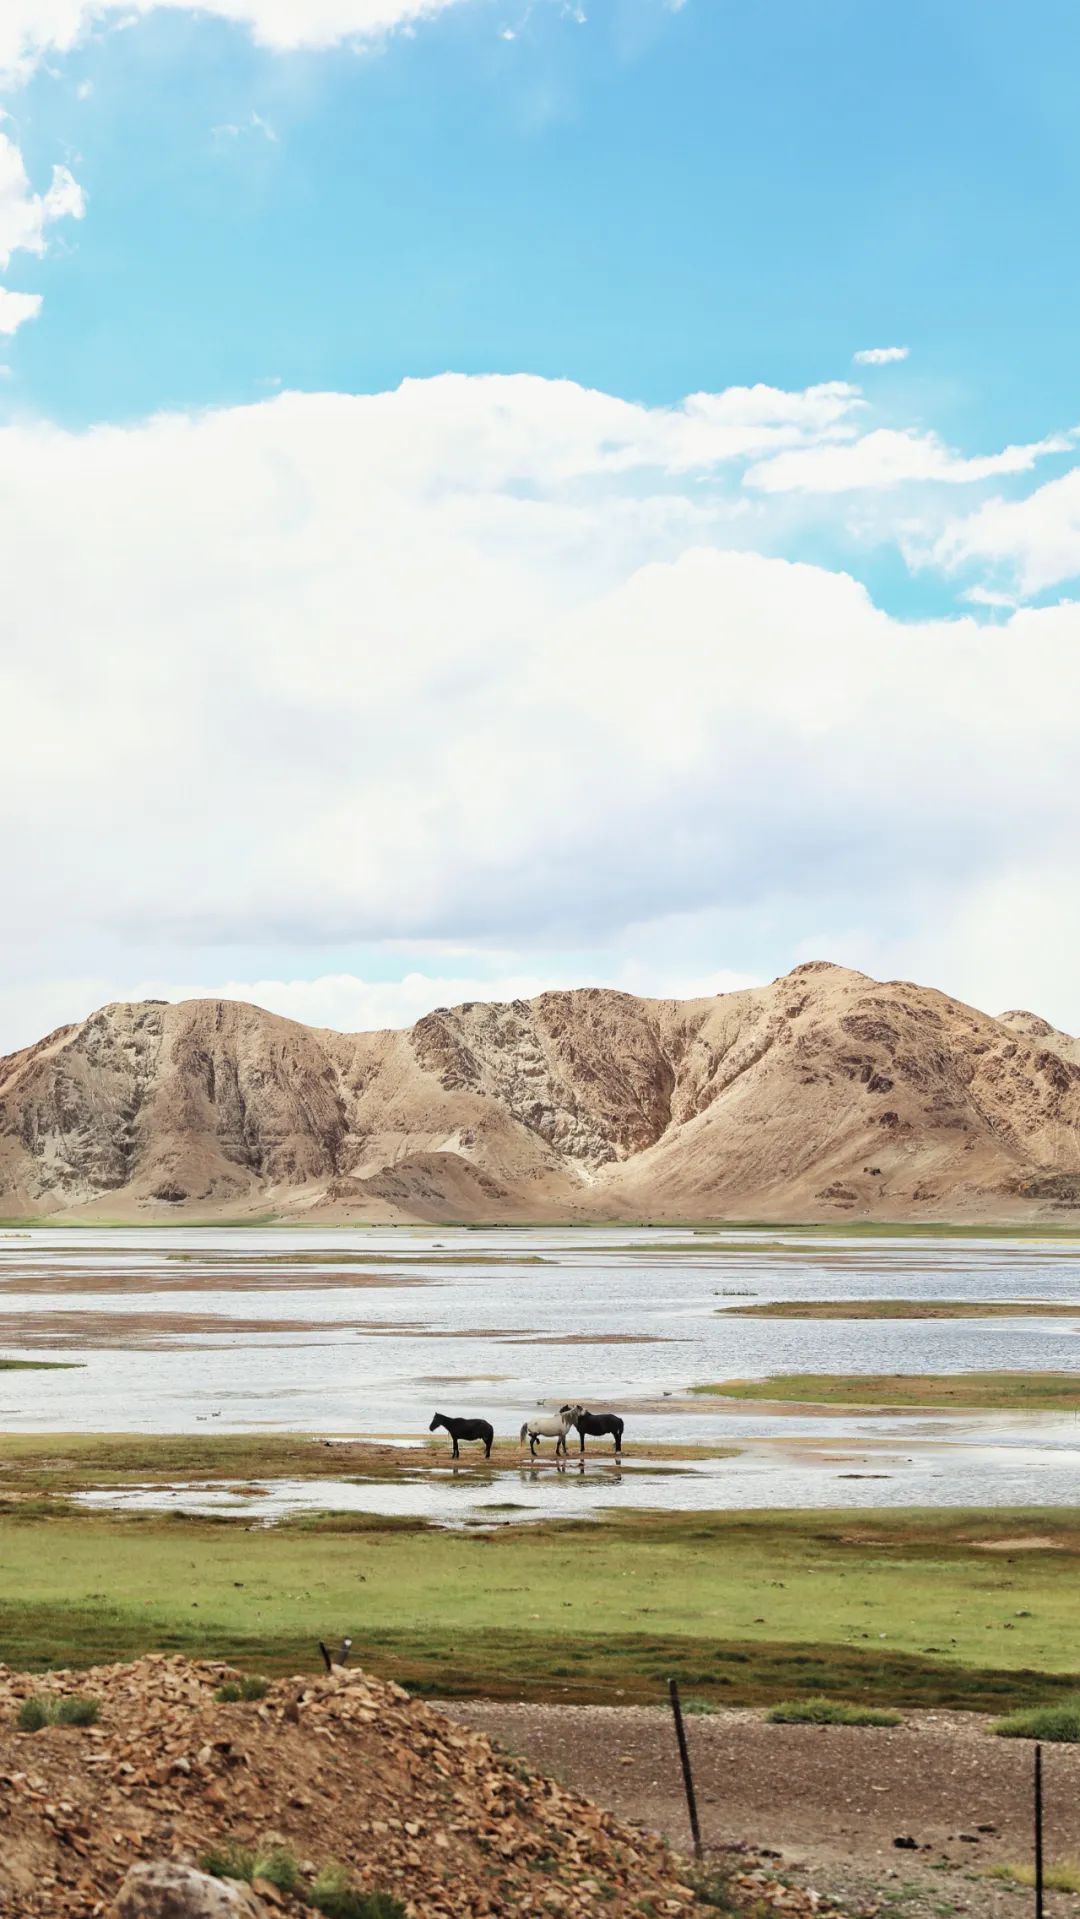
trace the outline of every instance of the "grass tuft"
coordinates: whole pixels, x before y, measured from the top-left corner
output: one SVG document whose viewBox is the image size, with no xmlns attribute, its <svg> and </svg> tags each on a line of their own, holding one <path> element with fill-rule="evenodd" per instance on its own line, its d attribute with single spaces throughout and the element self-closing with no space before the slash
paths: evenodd
<svg viewBox="0 0 1080 1919">
<path fill-rule="evenodd" d="M 299 1888 L 301 1877 L 299 1865 L 291 1851 L 284 1847 L 275 1847 L 263 1852 L 228 1841 L 203 1853 L 199 1863 L 201 1870 L 217 1878 L 245 1881 L 261 1880 L 284 1893 L 293 1893 Z"/>
<path fill-rule="evenodd" d="M 771 1723 L 794 1724 L 893 1727 L 903 1725 L 902 1715 L 892 1710 L 838 1702 L 822 1697 L 796 1701 L 781 1702 L 769 1710 L 766 1716 Z"/>
<path fill-rule="evenodd" d="M 999 1736 L 1011 1738 L 1025 1738 L 1055 1743 L 1080 1743 L 1080 1696 L 1054 1704 L 1017 1711 L 996 1722 L 994 1730 Z"/>
<path fill-rule="evenodd" d="M 264 1677 L 255 1675 L 243 1675 L 237 1679 L 224 1682 L 216 1691 L 214 1695 L 215 1700 L 221 1703 L 252 1702 L 261 1700 L 269 1690 L 270 1681 Z"/>
<path fill-rule="evenodd" d="M 16 1716 L 17 1729 L 24 1732 L 37 1732 L 50 1725 L 81 1727 L 96 1724 L 100 1714 L 100 1703 L 95 1699 L 78 1695 L 57 1697 L 43 1694 L 35 1694 L 23 1701 Z"/>
<path fill-rule="evenodd" d="M 227 1842 L 219 1846 L 210 1848 L 199 1858 L 199 1866 L 202 1871 L 216 1878 L 250 1882 L 255 1872 L 256 1854 L 249 1848 L 240 1846 L 233 1842 Z"/>
<path fill-rule="evenodd" d="M 309 1903 L 327 1919 L 405 1919 L 406 1907 L 393 1896 L 384 1892 L 361 1893 L 351 1885 L 347 1871 L 341 1866 L 328 1866 L 321 1871 L 312 1885 L 308 1897 Z"/>
<path fill-rule="evenodd" d="M 100 1714 L 100 1701 L 86 1696 L 75 1695 L 63 1697 L 58 1701 L 55 1718 L 57 1724 L 78 1727 L 93 1725 L 98 1721 Z"/>
<path fill-rule="evenodd" d="M 1080 1864 L 1068 1861 L 1062 1861 L 1044 1866 L 1044 1885 L 1049 1890 L 1071 1893 L 1080 1893 Z M 1035 1874 L 1033 1865 L 1025 1863 L 1002 1862 L 986 1869 L 986 1876 L 1029 1887 L 1035 1886 Z"/>
<path fill-rule="evenodd" d="M 696 1904 L 733 1915 L 737 1909 L 731 1884 L 730 1871 L 715 1869 L 702 1869 L 686 1878 L 694 1893 Z"/>
</svg>

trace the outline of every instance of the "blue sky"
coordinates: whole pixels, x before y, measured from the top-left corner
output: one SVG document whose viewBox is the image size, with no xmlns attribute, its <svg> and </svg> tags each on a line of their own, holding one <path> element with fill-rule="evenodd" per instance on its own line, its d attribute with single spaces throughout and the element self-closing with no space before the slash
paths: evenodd
<svg viewBox="0 0 1080 1919">
<path fill-rule="evenodd" d="M 1058 0 L 867 6 L 864 0 L 585 0 L 214 0 L 187 10 L 172 0 L 10 0 L 0 30 L 0 632 L 0 697 L 22 723 L 0 789 L 16 849 L 0 983 L 0 1051 L 120 993 L 234 990 L 327 1023 L 407 1019 L 442 998 L 591 979 L 674 992 L 769 976 L 811 953 L 920 976 L 989 1005 L 1028 999 L 1061 1023 L 1080 1023 L 1069 952 L 1077 927 L 1071 758 L 1080 545 L 1075 217 L 1080 157 L 1074 95 L 1080 20 Z"/>
</svg>

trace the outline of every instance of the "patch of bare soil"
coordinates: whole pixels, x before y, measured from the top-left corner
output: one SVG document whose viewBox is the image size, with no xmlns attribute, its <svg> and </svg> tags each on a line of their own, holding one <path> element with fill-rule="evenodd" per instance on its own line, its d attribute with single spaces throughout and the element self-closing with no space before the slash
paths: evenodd
<svg viewBox="0 0 1080 1919">
<path fill-rule="evenodd" d="M 680 1914 L 694 1903 L 676 1861 L 657 1836 L 635 1830 L 571 1790 L 494 1751 L 486 1737 L 361 1671 L 279 1682 L 260 1703 L 222 1704 L 213 1697 L 228 1669 L 155 1656 L 131 1665 L 37 1678 L 0 1669 L 0 1912 L 15 1919 L 104 1919 L 129 1866 L 141 1859 L 170 1858 L 193 1863 L 210 1847 L 226 1843 L 288 1846 L 308 1878 L 333 1859 L 347 1864 L 361 1889 L 387 1891 L 405 1902 L 411 1919 L 486 1919 L 490 1915 L 549 1913 L 576 1919 L 602 1914 Z M 20 1702 L 34 1692 L 92 1695 L 102 1703 L 99 1724 L 20 1733 L 12 1725 Z M 278 1895 L 273 1909 L 297 1915 L 310 1910 L 297 1896 Z"/>
<path fill-rule="evenodd" d="M 976 1549 L 989 1552 L 1006 1553 L 1049 1550 L 1054 1551 L 1063 1550 L 1063 1541 L 1042 1535 L 1025 1535 L 1000 1539 L 988 1540 L 974 1542 Z"/>
<path fill-rule="evenodd" d="M 239 1270 L 224 1267 L 208 1270 L 188 1269 L 181 1265 L 114 1274 L 42 1268 L 35 1261 L 34 1265 L 18 1266 L 0 1272 L 0 1293 L 74 1295 L 81 1293 L 127 1295 L 173 1291 L 222 1293 L 309 1290 L 416 1287 L 431 1286 L 441 1283 L 428 1272 L 360 1272 L 348 1266 L 319 1268 L 316 1274 L 299 1259 L 294 1270 L 271 1262 L 253 1263 Z"/>
<path fill-rule="evenodd" d="M 1030 1861 L 1032 1845 L 1032 1748 L 1029 1742 L 997 1739 L 981 1715 L 912 1712 L 901 1729 L 772 1725 L 750 1710 L 688 1717 L 687 1719 L 703 1837 L 715 1859 L 730 1865 L 745 1844 L 775 1849 L 775 1871 L 833 1897 L 850 1912 L 906 1913 L 915 1919 L 957 1911 L 989 1915 L 1021 1913 L 1032 1895 L 984 1875 L 992 1864 Z M 547 1706 L 470 1701 L 449 1703 L 445 1709 L 460 1722 L 483 1731 L 574 1788 L 587 1791 L 623 1818 L 660 1830 L 676 1849 L 688 1849 L 690 1838 L 672 1721 L 664 1709 Z M 1080 1749 L 1058 1746 L 1044 1749 L 1047 1860 L 1080 1858 Z M 1048 1898 L 1048 1911 L 1074 1912 L 1074 1901 L 1064 1895 Z"/>
</svg>

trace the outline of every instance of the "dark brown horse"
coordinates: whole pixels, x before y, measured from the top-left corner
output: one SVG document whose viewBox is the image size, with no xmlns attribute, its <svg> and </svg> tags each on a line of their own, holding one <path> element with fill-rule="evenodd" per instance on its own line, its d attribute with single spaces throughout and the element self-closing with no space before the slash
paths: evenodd
<svg viewBox="0 0 1080 1919">
<path fill-rule="evenodd" d="M 460 1418 L 435 1413 L 428 1430 L 434 1432 L 442 1426 L 452 1438 L 452 1458 L 459 1458 L 459 1440 L 478 1440 L 484 1442 L 486 1459 L 490 1457 L 494 1434 L 492 1425 L 485 1420 Z"/>
<path fill-rule="evenodd" d="M 594 1413 L 581 1408 L 565 1406 L 561 1412 L 573 1414 L 571 1422 L 578 1432 L 580 1440 L 580 1454 L 584 1455 L 586 1434 L 597 1436 L 611 1435 L 614 1439 L 614 1450 L 616 1457 L 621 1455 L 624 1420 L 614 1413 Z"/>
</svg>

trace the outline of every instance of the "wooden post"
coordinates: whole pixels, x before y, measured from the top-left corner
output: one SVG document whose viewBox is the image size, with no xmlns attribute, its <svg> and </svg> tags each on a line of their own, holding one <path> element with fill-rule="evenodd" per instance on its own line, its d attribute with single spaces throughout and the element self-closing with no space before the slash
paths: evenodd
<svg viewBox="0 0 1080 1919">
<path fill-rule="evenodd" d="M 670 1698 L 675 1726 L 695 1859 L 700 1860 L 702 1855 L 702 1847 L 696 1800 L 689 1753 L 676 1678 L 672 1677 L 668 1681 Z"/>
<path fill-rule="evenodd" d="M 326 1645 L 322 1642 L 318 1642 L 320 1651 L 325 1667 L 327 1674 L 331 1673 L 333 1668 L 333 1662 L 332 1657 Z"/>
<path fill-rule="evenodd" d="M 1043 1919 L 1044 1909 L 1043 1825 L 1042 1760 L 1042 1743 L 1036 1743 L 1034 1754 L 1034 1840 L 1035 1862 L 1035 1919 Z"/>
</svg>

